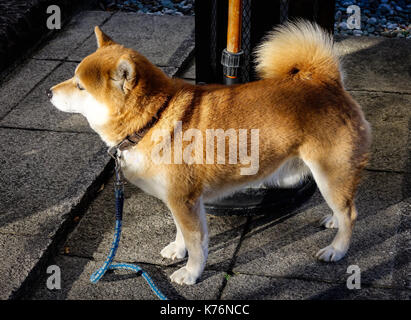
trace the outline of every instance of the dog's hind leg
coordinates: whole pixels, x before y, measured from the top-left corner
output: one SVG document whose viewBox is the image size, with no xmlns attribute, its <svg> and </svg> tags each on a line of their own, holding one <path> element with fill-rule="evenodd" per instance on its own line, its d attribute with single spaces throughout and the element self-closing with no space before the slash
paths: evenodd
<svg viewBox="0 0 411 320">
<path fill-rule="evenodd" d="M 194 284 L 201 275 L 204 269 L 208 253 L 208 234 L 205 213 L 202 198 L 197 199 L 194 203 L 184 200 L 184 198 L 172 198 L 168 200 L 168 205 L 172 213 L 178 229 L 176 240 L 182 235 L 188 254 L 188 260 L 186 265 L 173 273 L 170 278 L 173 281 L 179 284 L 185 284 L 189 285 Z M 167 249 L 166 247 L 163 251 Z"/>
<path fill-rule="evenodd" d="M 327 156 L 322 159 L 310 160 L 304 160 L 307 165 L 310 169 L 320 191 L 333 213 L 332 217 L 326 216 L 325 222 L 330 221 L 338 225 L 338 232 L 330 245 L 318 251 L 316 256 L 319 260 L 328 261 L 338 261 L 345 255 L 349 247 L 353 228 L 357 216 L 357 212 L 354 203 L 354 196 L 359 181 L 359 177 L 362 166 L 353 166 L 350 160 L 338 159 Z"/>
</svg>

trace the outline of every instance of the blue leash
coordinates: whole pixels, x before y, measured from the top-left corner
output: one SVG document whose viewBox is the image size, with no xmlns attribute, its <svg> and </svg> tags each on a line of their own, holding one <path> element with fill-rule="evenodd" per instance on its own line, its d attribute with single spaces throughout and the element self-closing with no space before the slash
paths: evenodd
<svg viewBox="0 0 411 320">
<path fill-rule="evenodd" d="M 91 275 L 90 280 L 93 283 L 97 283 L 108 270 L 116 270 L 121 269 L 130 270 L 142 275 L 147 282 L 154 293 L 160 300 L 168 300 L 166 296 L 160 291 L 151 278 L 139 265 L 123 263 L 112 264 L 116 254 L 120 240 L 122 225 L 122 218 L 124 199 L 124 184 L 121 179 L 120 168 L 120 163 L 117 150 L 115 150 L 113 154 L 112 149 L 109 149 L 108 153 L 115 161 L 115 174 L 116 178 L 115 187 L 115 194 L 116 218 L 115 233 L 110 251 L 103 265 Z"/>
</svg>

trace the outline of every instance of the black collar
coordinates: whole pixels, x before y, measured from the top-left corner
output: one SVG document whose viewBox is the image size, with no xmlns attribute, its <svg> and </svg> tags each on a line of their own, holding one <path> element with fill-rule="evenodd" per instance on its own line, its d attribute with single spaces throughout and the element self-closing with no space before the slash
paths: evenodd
<svg viewBox="0 0 411 320">
<path fill-rule="evenodd" d="M 171 98 L 169 95 L 163 104 L 160 108 L 159 108 L 157 112 L 152 118 L 144 127 L 140 129 L 136 132 L 130 135 L 129 135 L 118 144 L 117 144 L 116 148 L 121 151 L 128 149 L 138 144 L 142 139 L 147 132 L 157 123 L 161 116 L 161 115 L 168 105 Z"/>
</svg>

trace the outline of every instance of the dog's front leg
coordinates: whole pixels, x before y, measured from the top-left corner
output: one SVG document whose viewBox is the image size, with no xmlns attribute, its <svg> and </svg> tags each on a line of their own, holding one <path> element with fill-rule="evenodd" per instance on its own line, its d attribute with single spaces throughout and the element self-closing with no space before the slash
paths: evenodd
<svg viewBox="0 0 411 320">
<path fill-rule="evenodd" d="M 181 232 L 184 240 L 185 246 L 188 252 L 188 261 L 186 265 L 173 273 L 171 276 L 171 280 L 179 284 L 185 284 L 190 285 L 194 284 L 201 275 L 204 269 L 208 253 L 208 236 L 205 213 L 203 203 L 201 198 L 193 202 L 187 200 L 183 198 L 174 198 L 168 200 L 168 205 L 171 210 L 177 226 L 177 232 Z M 176 241 L 180 235 L 178 233 L 176 239 Z"/>
<path fill-rule="evenodd" d="M 163 258 L 172 259 L 170 260 L 180 259 L 184 258 L 186 255 L 186 248 L 183 235 L 180 227 L 173 214 L 173 216 L 174 222 L 177 230 L 176 235 L 175 241 L 169 243 L 165 248 L 164 247 L 160 253 Z"/>
</svg>

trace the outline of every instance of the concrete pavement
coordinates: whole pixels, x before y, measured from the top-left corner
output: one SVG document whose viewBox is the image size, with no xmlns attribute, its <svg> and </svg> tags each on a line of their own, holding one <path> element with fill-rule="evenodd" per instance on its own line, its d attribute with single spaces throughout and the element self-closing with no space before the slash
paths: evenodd
<svg viewBox="0 0 411 320">
<path fill-rule="evenodd" d="M 359 216 L 350 250 L 345 258 L 337 263 L 329 264 L 316 261 L 314 255 L 317 250 L 329 244 L 336 230 L 324 230 L 318 226 L 318 219 L 331 212 L 317 190 L 311 199 L 295 212 L 278 220 L 269 216 L 245 217 L 228 216 L 222 217 L 207 215 L 210 236 L 210 253 L 204 274 L 196 286 L 180 286 L 170 282 L 168 277 L 186 261 L 173 262 L 162 259 L 158 252 L 174 238 L 174 226 L 171 216 L 164 204 L 129 184 L 125 188 L 124 229 L 116 261 L 138 263 L 148 271 L 162 291 L 171 299 L 410 299 L 410 268 L 409 261 L 411 194 L 410 136 L 411 102 L 410 75 L 406 67 L 410 65 L 411 43 L 405 40 L 351 37 L 336 39 L 339 50 L 344 58 L 346 87 L 362 106 L 373 128 L 372 158 L 366 170 L 357 198 Z M 92 203 L 76 228 L 60 248 L 59 254 L 47 262 L 60 266 L 62 271 L 62 290 L 50 290 L 46 288 L 46 274 L 39 278 L 35 287 L 23 298 L 28 299 L 155 299 L 146 282 L 131 272 L 108 273 L 98 284 L 90 284 L 89 277 L 103 262 L 109 250 L 113 234 L 114 216 L 113 181 L 110 180 Z M 361 290 L 348 290 L 346 283 L 348 277 L 347 268 L 355 264 L 361 269 Z M 191 63 L 186 71 L 178 74 L 189 81 L 193 81 L 195 65 Z"/>
<path fill-rule="evenodd" d="M 65 27 L 8 75 L 0 84 L 0 164 L 2 173 L 0 179 L 0 299 L 18 298 L 25 290 L 30 290 L 32 280 L 36 279 L 49 258 L 54 255 L 56 246 L 82 214 L 90 199 L 94 197 L 111 168 L 105 146 L 90 128 L 82 116 L 60 112 L 49 103 L 44 91 L 53 85 L 71 77 L 78 62 L 96 49 L 96 41 L 93 32 L 94 26 L 98 25 L 115 39 L 142 52 L 169 75 L 173 76 L 192 54 L 194 47 L 193 37 L 194 23 L 193 17 L 157 16 L 96 11 L 83 11 L 72 19 Z M 173 34 L 169 30 L 179 30 Z"/>
</svg>

